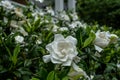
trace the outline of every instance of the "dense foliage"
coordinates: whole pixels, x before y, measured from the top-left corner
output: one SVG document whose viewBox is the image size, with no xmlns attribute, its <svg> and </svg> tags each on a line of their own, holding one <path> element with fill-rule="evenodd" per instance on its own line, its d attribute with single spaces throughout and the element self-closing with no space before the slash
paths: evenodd
<svg viewBox="0 0 120 80">
<path fill-rule="evenodd" d="M 120 78 L 120 30 L 115 30 L 111 28 L 106 26 L 92 25 L 87 25 L 86 23 L 82 23 L 79 19 L 76 13 L 66 12 L 65 11 L 61 12 L 60 13 L 55 15 L 54 11 L 53 11 L 50 6 L 43 10 L 39 9 L 32 5 L 28 5 L 25 7 L 20 7 L 10 3 L 9 1 L 1 1 L 0 4 L 0 80 L 79 80 L 77 79 L 84 80 L 119 80 Z"/>
<path fill-rule="evenodd" d="M 82 19 L 86 22 L 90 23 L 93 22 L 93 23 L 97 22 L 101 25 L 113 26 L 111 27 L 115 28 L 119 28 L 120 22 L 119 23 L 120 13 L 120 0 L 77 0 L 77 10 L 79 14 L 79 15 L 81 18 Z"/>
</svg>

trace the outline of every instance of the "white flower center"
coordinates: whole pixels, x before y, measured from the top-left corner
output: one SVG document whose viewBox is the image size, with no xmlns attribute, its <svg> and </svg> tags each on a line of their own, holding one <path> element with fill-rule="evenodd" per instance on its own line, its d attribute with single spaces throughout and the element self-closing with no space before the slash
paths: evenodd
<svg viewBox="0 0 120 80">
<path fill-rule="evenodd" d="M 70 50 L 70 44 L 67 42 L 59 42 L 57 46 L 58 48 L 59 53 L 60 51 L 60 57 L 65 57 L 68 53 L 69 48 Z"/>
<path fill-rule="evenodd" d="M 106 38 L 105 34 L 104 33 L 100 33 L 99 36 L 101 38 Z"/>
</svg>

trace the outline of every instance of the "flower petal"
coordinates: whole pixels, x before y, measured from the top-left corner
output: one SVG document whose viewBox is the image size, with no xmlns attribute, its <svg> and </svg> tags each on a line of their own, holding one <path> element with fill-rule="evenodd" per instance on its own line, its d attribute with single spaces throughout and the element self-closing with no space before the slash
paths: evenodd
<svg viewBox="0 0 120 80">
<path fill-rule="evenodd" d="M 77 39 L 71 36 L 69 36 L 65 39 L 68 41 L 72 43 L 74 44 L 72 45 L 76 45 L 77 43 Z"/>
<path fill-rule="evenodd" d="M 72 62 L 73 61 L 69 59 L 69 60 L 63 63 L 62 66 L 71 66 Z"/>
<path fill-rule="evenodd" d="M 55 64 L 61 64 L 62 62 L 56 59 L 51 57 L 51 62 Z"/>
<path fill-rule="evenodd" d="M 43 61 L 46 63 L 50 62 L 50 55 L 47 55 L 43 56 Z"/>
<path fill-rule="evenodd" d="M 96 45 L 94 45 L 96 50 L 99 52 L 101 52 L 103 49 L 100 47 Z"/>
<path fill-rule="evenodd" d="M 50 44 L 46 45 L 46 49 L 50 52 L 52 52 L 53 51 L 52 44 L 51 42 Z"/>
<path fill-rule="evenodd" d="M 63 35 L 59 34 L 56 34 L 54 40 L 55 41 L 57 41 L 64 40 L 64 39 Z"/>
<path fill-rule="evenodd" d="M 73 68 L 76 72 L 77 74 L 79 71 L 79 74 L 83 75 L 83 76 L 89 80 L 90 80 L 89 76 L 87 75 L 85 71 L 83 71 L 80 67 L 79 69 L 79 65 L 78 67 L 75 63 L 72 63 L 72 66 Z"/>
</svg>

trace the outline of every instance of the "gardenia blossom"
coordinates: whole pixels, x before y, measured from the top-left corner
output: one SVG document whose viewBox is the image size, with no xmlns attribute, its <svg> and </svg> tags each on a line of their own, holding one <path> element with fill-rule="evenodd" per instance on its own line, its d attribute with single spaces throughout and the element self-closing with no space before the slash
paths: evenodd
<svg viewBox="0 0 120 80">
<path fill-rule="evenodd" d="M 78 53 L 76 47 L 77 41 L 74 37 L 70 36 L 69 36 L 65 38 L 64 39 L 63 35 L 59 34 L 56 34 L 54 38 L 54 41 L 50 43 L 46 46 L 46 48 L 49 52 L 51 54 L 47 55 L 44 55 L 43 57 L 43 61 L 46 63 L 50 61 L 55 64 L 61 64 L 63 66 L 71 66 L 75 57 L 76 57 Z"/>
<path fill-rule="evenodd" d="M 104 48 L 108 46 L 110 41 L 109 37 L 110 35 L 111 34 L 107 31 L 106 33 L 105 31 L 103 32 L 97 31 L 95 35 L 96 35 L 96 37 L 94 41 L 94 45 L 96 50 L 99 52 L 101 52 L 103 49 Z"/>
<path fill-rule="evenodd" d="M 103 48 L 107 47 L 110 43 L 114 43 L 117 42 L 118 36 L 114 34 L 110 34 L 108 30 L 107 32 L 103 31 L 104 32 L 97 31 L 96 35 L 96 39 L 94 41 L 95 49 L 99 52 L 100 52 L 104 49 Z"/>
<path fill-rule="evenodd" d="M 13 9 L 14 7 L 11 3 L 10 1 L 6 0 L 5 1 L 1 1 L 0 6 L 2 6 L 8 9 Z"/>
<path fill-rule="evenodd" d="M 15 41 L 18 43 L 23 43 L 24 39 L 23 37 L 18 35 L 18 36 L 15 37 Z"/>
</svg>

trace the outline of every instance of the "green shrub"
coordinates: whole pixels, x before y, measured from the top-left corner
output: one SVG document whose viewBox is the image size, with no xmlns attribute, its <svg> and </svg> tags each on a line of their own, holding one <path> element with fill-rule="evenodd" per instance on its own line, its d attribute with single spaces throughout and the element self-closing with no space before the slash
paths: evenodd
<svg viewBox="0 0 120 80">
<path fill-rule="evenodd" d="M 79 14 L 79 15 L 81 18 L 82 19 L 87 22 L 88 22 L 88 23 L 97 21 L 100 25 L 104 25 L 111 26 L 115 28 L 119 28 L 120 22 L 119 24 L 120 12 L 120 0 L 78 0 L 77 5 L 77 10 Z"/>
</svg>

